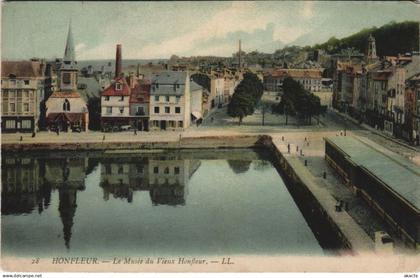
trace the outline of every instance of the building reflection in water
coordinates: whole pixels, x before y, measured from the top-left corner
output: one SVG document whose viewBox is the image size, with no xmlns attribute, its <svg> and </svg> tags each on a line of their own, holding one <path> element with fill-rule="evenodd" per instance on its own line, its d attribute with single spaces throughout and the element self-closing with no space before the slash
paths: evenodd
<svg viewBox="0 0 420 278">
<path fill-rule="evenodd" d="M 18 157 L 14 158 L 6 158 L 2 160 L 2 199 L 1 210 L 3 215 L 15 215 L 32 213 L 36 207 L 41 214 L 44 209 L 48 209 L 50 203 L 52 191 L 58 190 L 59 200 L 58 208 L 63 226 L 63 234 L 66 248 L 70 248 L 70 241 L 72 233 L 73 219 L 76 213 L 77 201 L 77 191 L 85 189 L 84 181 L 87 167 L 88 158 L 48 158 L 48 159 L 29 157 Z"/>
<path fill-rule="evenodd" d="M 168 205 L 172 206 L 185 205 L 185 199 L 188 192 L 188 181 L 200 165 L 200 161 L 183 159 L 178 154 L 169 154 L 164 156 L 142 157 L 115 157 L 101 160 L 101 182 L 100 186 L 103 188 L 104 196 L 104 200 L 108 200 L 110 195 L 116 198 L 125 199 L 132 203 L 134 191 L 148 191 L 153 205 Z"/>
<path fill-rule="evenodd" d="M 101 177 L 100 185 L 103 190 L 103 199 L 107 200 L 112 196 L 113 198 L 124 199 L 128 202 L 133 202 L 133 195 L 135 191 L 148 191 L 153 205 L 168 205 L 172 206 L 185 205 L 188 192 L 188 181 L 200 165 L 200 161 L 183 159 L 177 154 L 170 154 L 159 157 L 153 156 L 148 157 L 122 156 L 80 157 L 76 155 L 72 157 L 62 156 L 44 158 L 31 156 L 27 157 L 15 156 L 17 157 L 2 157 L 2 193 L 1 211 L 3 215 L 14 215 L 29 214 L 37 210 L 40 214 L 50 206 L 52 192 L 58 190 L 58 208 L 63 227 L 63 234 L 65 246 L 69 249 L 77 206 L 77 195 L 79 191 L 85 190 L 85 177 L 99 165 Z"/>
</svg>

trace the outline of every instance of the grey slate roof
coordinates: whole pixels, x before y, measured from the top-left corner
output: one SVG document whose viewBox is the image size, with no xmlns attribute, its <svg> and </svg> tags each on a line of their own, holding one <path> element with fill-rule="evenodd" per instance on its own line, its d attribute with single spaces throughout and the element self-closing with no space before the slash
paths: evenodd
<svg viewBox="0 0 420 278">
<path fill-rule="evenodd" d="M 327 138 L 348 155 L 352 161 L 358 165 L 363 167 L 380 179 L 390 188 L 410 203 L 419 210 L 420 206 L 420 168 L 409 161 L 398 155 L 390 152 L 372 141 L 366 139 L 351 137 L 331 137 Z"/>
<path fill-rule="evenodd" d="M 185 82 L 187 77 L 187 73 L 185 72 L 170 71 L 166 71 L 161 73 L 153 75 L 152 78 L 151 95 L 183 95 L 185 90 Z M 179 84 L 179 87 L 175 86 Z"/>
<path fill-rule="evenodd" d="M 94 98 L 92 97 L 100 98 L 100 94 L 102 89 L 98 81 L 93 77 L 78 77 L 78 83 L 79 85 L 83 84 L 87 87 L 84 89 L 80 89 L 78 90 L 80 94 L 85 101 L 88 101 L 89 98 Z"/>
<path fill-rule="evenodd" d="M 203 87 L 196 83 L 197 82 L 191 81 L 190 84 L 190 92 L 201 90 L 203 89 Z"/>
</svg>

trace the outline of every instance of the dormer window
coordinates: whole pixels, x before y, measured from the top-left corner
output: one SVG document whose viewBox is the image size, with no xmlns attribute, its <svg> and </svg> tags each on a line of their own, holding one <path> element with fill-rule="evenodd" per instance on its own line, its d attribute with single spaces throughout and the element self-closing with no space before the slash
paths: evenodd
<svg viewBox="0 0 420 278">
<path fill-rule="evenodd" d="M 124 96 L 120 96 L 119 102 L 120 101 L 124 101 Z"/>
<path fill-rule="evenodd" d="M 120 83 L 116 83 L 115 85 L 115 89 L 118 91 L 122 90 L 122 84 Z"/>
</svg>

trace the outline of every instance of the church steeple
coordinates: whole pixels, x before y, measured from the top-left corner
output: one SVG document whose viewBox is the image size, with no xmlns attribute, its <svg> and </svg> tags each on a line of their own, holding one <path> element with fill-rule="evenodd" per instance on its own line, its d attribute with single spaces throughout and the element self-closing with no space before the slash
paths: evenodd
<svg viewBox="0 0 420 278">
<path fill-rule="evenodd" d="M 73 36 L 71 27 L 71 23 L 70 21 L 68 32 L 65 50 L 63 61 L 68 62 L 74 62 L 75 60 L 75 54 Z"/>
<path fill-rule="evenodd" d="M 376 45 L 375 38 L 370 33 L 368 40 L 367 57 L 368 62 L 370 63 L 375 62 L 377 58 L 376 51 Z"/>
<path fill-rule="evenodd" d="M 75 50 L 73 36 L 71 27 L 71 23 L 70 21 L 68 32 L 63 61 L 61 65 L 60 72 L 60 89 L 63 91 L 77 91 L 77 71 L 78 73 L 77 63 L 75 59 Z"/>
</svg>

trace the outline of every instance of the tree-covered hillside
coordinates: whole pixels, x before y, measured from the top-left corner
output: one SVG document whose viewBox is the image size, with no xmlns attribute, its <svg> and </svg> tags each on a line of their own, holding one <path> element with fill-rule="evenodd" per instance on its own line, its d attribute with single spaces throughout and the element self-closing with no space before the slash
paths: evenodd
<svg viewBox="0 0 420 278">
<path fill-rule="evenodd" d="M 315 49 L 323 49 L 330 53 L 337 53 L 344 49 L 353 47 L 363 53 L 365 53 L 367 48 L 367 40 L 370 33 L 376 38 L 376 47 L 378 56 L 395 55 L 399 53 L 404 53 L 414 51 L 419 51 L 419 22 L 411 21 L 406 21 L 401 23 L 391 22 L 378 28 L 377 27 L 367 28 L 350 36 L 340 39 L 334 37 L 330 38 L 327 42 L 314 46 Z"/>
</svg>

